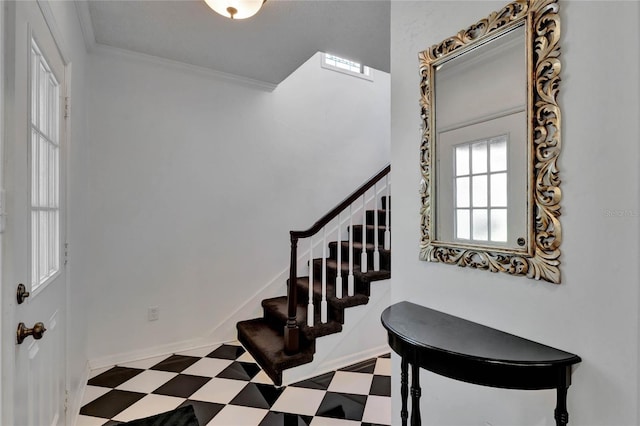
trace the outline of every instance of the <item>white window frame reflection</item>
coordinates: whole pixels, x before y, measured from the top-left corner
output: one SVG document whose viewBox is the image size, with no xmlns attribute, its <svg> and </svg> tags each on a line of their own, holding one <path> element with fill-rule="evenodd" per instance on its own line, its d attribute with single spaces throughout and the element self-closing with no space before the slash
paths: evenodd
<svg viewBox="0 0 640 426">
<path fill-rule="evenodd" d="M 453 146 L 454 172 L 454 231 L 455 239 L 462 242 L 481 242 L 504 243 L 508 242 L 508 155 L 509 137 L 507 133 L 489 138 L 467 142 Z M 491 154 L 499 145 L 503 146 L 502 151 L 495 154 Z"/>
</svg>

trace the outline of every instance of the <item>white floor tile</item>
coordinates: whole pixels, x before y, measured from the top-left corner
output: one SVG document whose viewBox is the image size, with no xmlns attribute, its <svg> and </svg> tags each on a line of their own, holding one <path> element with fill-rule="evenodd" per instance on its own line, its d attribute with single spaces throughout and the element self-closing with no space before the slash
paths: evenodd
<svg viewBox="0 0 640 426">
<path fill-rule="evenodd" d="M 194 400 L 226 404 L 230 402 L 249 382 L 244 381 L 220 378 L 213 378 L 208 382 L 192 395 L 191 395 L 189 399 Z"/>
<path fill-rule="evenodd" d="M 110 388 L 101 387 L 97 386 L 87 385 L 82 399 L 81 406 L 83 406 L 90 402 L 107 393 L 112 389 Z"/>
<path fill-rule="evenodd" d="M 327 390 L 335 392 L 368 395 L 374 375 L 342 371 L 337 371 L 334 376 Z"/>
<path fill-rule="evenodd" d="M 213 351 L 221 345 L 218 344 L 216 345 L 210 345 L 203 347 L 193 349 L 176 353 L 178 355 L 193 356 L 200 357 L 204 357 Z"/>
<path fill-rule="evenodd" d="M 199 360 L 195 363 L 183 371 L 182 370 L 182 374 L 186 374 L 202 376 L 209 377 L 214 377 L 221 372 L 230 365 L 234 361 L 230 360 L 213 358 L 206 358 L 206 357 Z"/>
<path fill-rule="evenodd" d="M 134 368 L 147 369 L 170 357 L 172 355 L 163 355 L 161 356 L 151 357 L 135 361 L 119 364 L 118 365 L 120 366 Z"/>
<path fill-rule="evenodd" d="M 151 393 L 162 385 L 178 375 L 178 373 L 169 372 L 152 370 L 146 370 L 136 376 L 116 387 L 116 389 L 136 392 Z"/>
<path fill-rule="evenodd" d="M 89 416 L 79 415 L 75 424 L 77 426 L 101 426 L 104 424 L 108 421 L 107 419 L 94 417 Z"/>
<path fill-rule="evenodd" d="M 376 362 L 376 364 L 374 372 L 375 375 L 385 375 L 390 376 L 391 374 L 391 359 L 389 358 L 378 358 Z"/>
<path fill-rule="evenodd" d="M 114 417 L 113 420 L 124 422 L 130 421 L 158 414 L 175 409 L 187 399 L 162 395 L 149 394 L 144 397 Z"/>
<path fill-rule="evenodd" d="M 260 370 L 260 371 L 250 382 L 273 385 L 275 384 L 273 382 L 266 373 L 262 370 Z"/>
<path fill-rule="evenodd" d="M 245 352 L 239 357 L 238 357 L 237 361 L 257 363 L 250 353 L 249 352 Z"/>
<path fill-rule="evenodd" d="M 267 414 L 269 410 L 242 406 L 226 405 L 206 426 L 257 426 Z"/>
<path fill-rule="evenodd" d="M 309 426 L 360 426 L 361 422 L 349 420 L 329 418 L 323 417 L 314 417 L 311 422 Z"/>
<path fill-rule="evenodd" d="M 287 387 L 272 407 L 271 411 L 276 411 L 290 413 L 313 416 L 317 411 L 326 393 L 327 392 L 321 390 L 291 387 Z"/>
<path fill-rule="evenodd" d="M 370 395 L 368 396 L 363 415 L 362 422 L 381 424 L 386 425 L 391 425 L 391 397 L 386 397 Z"/>
</svg>

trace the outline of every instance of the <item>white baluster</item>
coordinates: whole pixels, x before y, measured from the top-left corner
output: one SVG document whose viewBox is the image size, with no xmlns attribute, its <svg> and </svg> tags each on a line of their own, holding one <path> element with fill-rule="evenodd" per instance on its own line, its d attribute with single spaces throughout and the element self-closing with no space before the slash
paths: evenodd
<svg viewBox="0 0 640 426">
<path fill-rule="evenodd" d="M 339 213 L 338 218 L 338 227 L 337 250 L 337 269 L 336 284 L 335 282 L 336 288 L 336 298 L 340 299 L 343 297 L 342 278 L 341 269 L 342 261 L 342 257 L 341 250 L 342 252 L 341 229 L 341 213 Z"/>
<path fill-rule="evenodd" d="M 310 252 L 309 261 L 309 274 L 308 301 L 307 324 L 310 328 L 314 326 L 314 315 L 313 292 L 313 240 L 310 236 L 310 245 L 309 254 Z"/>
<path fill-rule="evenodd" d="M 390 250 L 390 188 L 389 177 L 387 174 L 386 179 L 386 191 L 387 195 L 386 200 L 385 222 L 384 245 L 384 250 Z"/>
<path fill-rule="evenodd" d="M 349 230 L 350 228 L 349 235 L 349 264 L 348 287 L 348 296 L 354 296 L 354 286 L 353 263 L 353 222 L 352 207 L 350 204 L 349 209 Z"/>
<path fill-rule="evenodd" d="M 361 265 L 361 272 L 366 273 L 368 269 L 367 264 L 366 242 L 367 240 L 366 236 L 367 232 L 366 225 L 366 191 L 363 195 L 363 210 L 362 233 L 362 242 Z"/>
<path fill-rule="evenodd" d="M 380 271 L 380 259 L 379 244 L 378 225 L 378 221 L 377 190 L 377 186 L 378 185 L 374 184 L 374 271 Z"/>
<path fill-rule="evenodd" d="M 322 275 L 322 289 L 321 312 L 321 323 L 327 323 L 327 315 L 328 317 L 327 308 L 326 290 L 327 260 L 327 254 L 326 252 L 327 248 L 326 229 L 326 225 L 323 229 L 323 242 Z"/>
</svg>

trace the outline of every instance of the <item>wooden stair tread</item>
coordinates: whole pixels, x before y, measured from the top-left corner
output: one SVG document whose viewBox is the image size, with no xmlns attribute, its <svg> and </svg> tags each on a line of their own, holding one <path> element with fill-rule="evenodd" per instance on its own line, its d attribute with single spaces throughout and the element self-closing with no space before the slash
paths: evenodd
<svg viewBox="0 0 640 426">
<path fill-rule="evenodd" d="M 373 271 L 372 268 L 367 272 L 360 272 L 360 259 L 358 255 L 358 263 L 354 262 L 353 274 L 355 278 L 361 280 L 359 281 L 368 282 L 389 279 L 391 275 L 390 271 L 385 269 L 381 269 L 378 271 Z M 349 264 L 343 259 L 341 263 L 341 275 L 343 279 L 343 282 L 346 282 L 349 271 Z M 332 271 L 336 271 L 337 274 L 338 264 L 337 260 L 328 258 L 326 261 L 327 268 Z M 321 267 L 322 259 L 314 259 L 314 266 Z"/>
<path fill-rule="evenodd" d="M 299 303 L 297 306 L 297 316 L 296 314 L 297 323 L 301 333 L 309 340 L 342 331 L 342 325 L 339 321 L 331 320 L 326 323 L 322 324 L 319 309 L 319 305 L 315 305 L 316 311 L 314 317 L 314 326 L 310 328 L 307 324 L 307 305 Z M 275 297 L 277 298 L 266 299 L 261 302 L 266 314 L 267 312 L 278 320 L 283 328 L 286 324 L 288 317 L 288 303 L 287 296 Z"/>
<path fill-rule="evenodd" d="M 287 355 L 284 350 L 284 337 L 266 323 L 264 319 L 260 318 L 237 322 L 238 339 L 260 365 L 268 376 L 273 380 L 276 385 L 281 385 L 282 381 L 282 370 L 294 367 L 308 363 L 312 361 L 315 348 L 311 345 L 305 348 L 301 347 L 300 352 L 292 355 Z"/>
<path fill-rule="evenodd" d="M 367 304 L 369 299 L 367 295 L 357 292 L 352 296 L 348 296 L 347 291 L 347 279 L 346 275 L 343 279 L 343 297 L 338 299 L 335 295 L 335 283 L 327 283 L 327 302 L 334 307 L 340 309 Z M 307 297 L 309 288 L 309 277 L 298 277 L 297 281 L 299 298 L 302 291 L 306 298 Z M 319 279 L 314 279 L 313 292 L 314 290 L 314 303 L 319 303 L 322 296 L 321 287 L 321 283 Z"/>
<path fill-rule="evenodd" d="M 374 252 L 375 250 L 374 242 L 367 242 L 366 247 L 366 252 Z M 356 250 L 362 252 L 362 242 L 353 241 L 353 249 L 358 249 Z M 383 249 L 382 246 L 383 246 L 381 241 L 379 241 L 379 245 L 378 250 L 382 255 L 384 253 L 389 255 L 391 251 Z M 340 244 L 344 249 L 348 250 L 349 241 L 345 240 L 340 242 Z M 337 241 L 333 241 L 328 243 L 328 247 L 335 247 L 338 243 Z"/>
</svg>

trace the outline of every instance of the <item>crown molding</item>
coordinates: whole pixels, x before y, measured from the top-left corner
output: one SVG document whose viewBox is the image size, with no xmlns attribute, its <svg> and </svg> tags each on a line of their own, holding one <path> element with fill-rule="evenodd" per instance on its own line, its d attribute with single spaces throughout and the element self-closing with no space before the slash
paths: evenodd
<svg viewBox="0 0 640 426">
<path fill-rule="evenodd" d="M 207 78 L 226 81 L 244 86 L 269 92 L 274 91 L 278 84 L 269 83 L 259 80 L 252 79 L 218 71 L 208 68 L 146 54 L 111 46 L 95 43 L 92 52 L 136 60 L 159 66 L 167 67 L 172 69 L 197 75 Z"/>
<path fill-rule="evenodd" d="M 57 48 L 62 59 L 65 65 L 69 64 L 72 61 L 68 54 L 70 51 L 65 43 L 51 7 L 50 0 L 37 0 L 38 7 L 39 7 L 47 25 L 52 35 Z"/>
<path fill-rule="evenodd" d="M 83 37 L 87 52 L 91 52 L 96 45 L 95 35 L 94 33 L 93 26 L 89 10 L 88 1 L 86 0 L 74 0 L 74 2 Z"/>
</svg>

